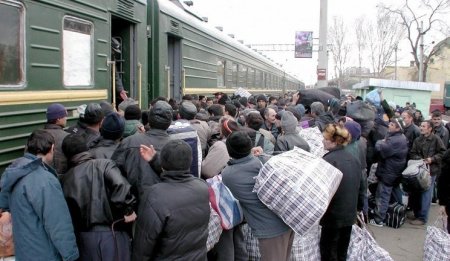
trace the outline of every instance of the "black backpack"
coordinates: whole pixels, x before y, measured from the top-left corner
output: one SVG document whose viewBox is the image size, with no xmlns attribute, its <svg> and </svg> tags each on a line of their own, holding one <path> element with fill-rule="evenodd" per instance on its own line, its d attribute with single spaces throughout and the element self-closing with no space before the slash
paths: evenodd
<svg viewBox="0 0 450 261">
<path fill-rule="evenodd" d="M 386 215 L 384 223 L 388 226 L 394 228 L 398 228 L 402 226 L 405 222 L 405 214 L 406 210 L 405 206 L 396 202 L 390 205 L 389 206 Z"/>
</svg>

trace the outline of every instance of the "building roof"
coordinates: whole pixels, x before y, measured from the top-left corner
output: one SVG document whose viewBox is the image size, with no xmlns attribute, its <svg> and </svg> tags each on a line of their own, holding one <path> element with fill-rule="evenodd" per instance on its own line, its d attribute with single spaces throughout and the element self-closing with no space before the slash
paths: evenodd
<svg viewBox="0 0 450 261">
<path fill-rule="evenodd" d="M 351 89 L 367 89 L 370 87 L 391 88 L 402 89 L 418 90 L 425 91 L 440 91 L 440 85 L 436 83 L 417 82 L 413 81 L 406 81 L 390 80 L 382 79 L 370 78 L 365 80 L 360 83 L 354 84 Z"/>
</svg>

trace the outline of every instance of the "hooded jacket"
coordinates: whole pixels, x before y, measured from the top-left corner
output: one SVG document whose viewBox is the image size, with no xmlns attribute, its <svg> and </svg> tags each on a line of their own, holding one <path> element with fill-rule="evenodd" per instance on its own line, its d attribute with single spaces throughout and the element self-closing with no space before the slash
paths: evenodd
<svg viewBox="0 0 450 261">
<path fill-rule="evenodd" d="M 49 261 L 58 260 L 76 260 L 79 255 L 77 247 L 71 219 L 67 205 L 62 192 L 61 186 L 56 177 L 56 172 L 39 158 L 29 153 L 25 153 L 24 157 L 20 158 L 15 161 L 7 168 L 3 174 L 0 182 L 1 190 L 1 194 L 6 195 L 9 200 L 1 202 L 1 208 L 10 208 L 13 224 L 13 230 L 16 260 L 36 260 L 36 259 Z M 6 199 L 3 195 L 1 199 Z"/>
<path fill-rule="evenodd" d="M 145 194 L 140 202 L 138 218 L 136 224 L 132 260 L 136 261 L 153 260 L 206 260 L 206 242 L 208 234 L 208 224 L 210 213 L 208 188 L 206 183 L 200 179 L 192 176 L 188 171 L 164 171 L 161 176 L 162 182 L 154 185 Z"/>
<path fill-rule="evenodd" d="M 285 111 L 281 119 L 281 125 L 283 132 L 277 139 L 276 146 L 275 144 L 274 155 L 278 152 L 282 152 L 292 150 L 294 146 L 302 149 L 309 152 L 310 151 L 310 147 L 306 141 L 300 136 L 297 130 L 298 121 L 292 113 L 288 111 Z"/>
</svg>

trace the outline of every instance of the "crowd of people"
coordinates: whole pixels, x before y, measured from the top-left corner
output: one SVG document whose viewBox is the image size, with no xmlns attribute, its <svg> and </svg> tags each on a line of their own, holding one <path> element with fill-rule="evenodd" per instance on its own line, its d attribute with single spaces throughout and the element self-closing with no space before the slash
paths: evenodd
<svg viewBox="0 0 450 261">
<path fill-rule="evenodd" d="M 444 125 L 440 111 L 432 112 L 431 120 L 425 120 L 415 106 L 407 103 L 404 108 L 369 105 L 376 117 L 369 121 L 360 121 L 347 116 L 346 105 L 363 98 L 347 96 L 325 103 L 317 101 L 304 105 L 301 93 L 295 92 L 280 97 L 260 95 L 245 97 L 231 97 L 223 93 L 216 93 L 214 97 L 184 95 L 182 102 L 160 97 L 152 101 L 148 110 L 142 111 L 134 99 L 128 98 L 115 108 L 107 102 L 84 104 L 77 107 L 78 121 L 74 126 L 67 126 L 68 111 L 61 103 L 50 104 L 47 109 L 47 122 L 42 129 L 33 131 L 28 139 L 24 156 L 14 161 L 4 172 L 0 181 L 0 209 L 11 212 L 16 256 L 19 260 L 99 260 L 248 260 L 241 224 L 223 232 L 218 243 L 208 252 L 206 248 L 210 211 L 208 187 L 204 180 L 221 174 L 224 183 L 242 206 L 245 221 L 258 241 L 262 260 L 289 260 L 294 236 L 293 230 L 279 217 L 260 201 L 253 189 L 257 175 L 267 159 L 297 147 L 309 152 L 312 145 L 299 134 L 303 129 L 318 128 L 323 135 L 324 159 L 343 173 L 343 178 L 321 221 L 320 253 L 323 260 L 346 260 L 352 227 L 361 212 L 369 224 L 383 226 L 389 204 L 395 202 L 402 203 L 401 175 L 409 159 L 421 159 L 430 167 L 431 187 L 425 191 L 408 191 L 410 211 L 407 215 L 412 225 L 425 225 L 428 221 L 428 213 L 434 196 L 438 199 L 442 215 L 450 214 L 450 181 L 449 124 Z M 367 183 L 368 171 L 375 162 L 378 182 L 369 189 Z M 368 193 L 374 194 L 376 205 L 369 210 Z M 194 133 L 194 141 L 187 139 L 189 133 Z"/>
</svg>

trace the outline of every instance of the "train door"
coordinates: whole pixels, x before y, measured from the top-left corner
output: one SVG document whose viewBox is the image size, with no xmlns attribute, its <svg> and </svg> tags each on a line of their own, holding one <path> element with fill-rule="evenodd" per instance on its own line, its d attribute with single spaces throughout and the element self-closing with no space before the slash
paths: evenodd
<svg viewBox="0 0 450 261">
<path fill-rule="evenodd" d="M 115 46 L 112 42 L 111 58 L 110 56 L 111 61 L 115 61 L 115 74 L 117 74 L 115 79 L 116 91 L 116 104 L 120 103 L 122 100 L 119 92 L 121 83 L 123 85 L 123 89 L 127 92 L 127 96 L 136 100 L 139 100 L 139 92 L 137 88 L 137 81 L 136 76 L 137 64 L 136 25 L 133 23 L 118 17 L 112 16 L 111 29 L 111 41 L 119 44 Z M 112 80 L 114 80 L 111 76 L 111 86 L 113 86 Z M 113 67 L 111 67 L 111 75 L 112 73 Z M 114 97 L 112 93 L 110 97 Z"/>
<path fill-rule="evenodd" d="M 168 65 L 169 79 L 170 83 L 168 87 L 169 88 L 168 93 L 168 98 L 172 98 L 178 101 L 180 101 L 182 97 L 182 80 L 181 57 L 181 39 L 176 37 L 168 36 Z"/>
</svg>

